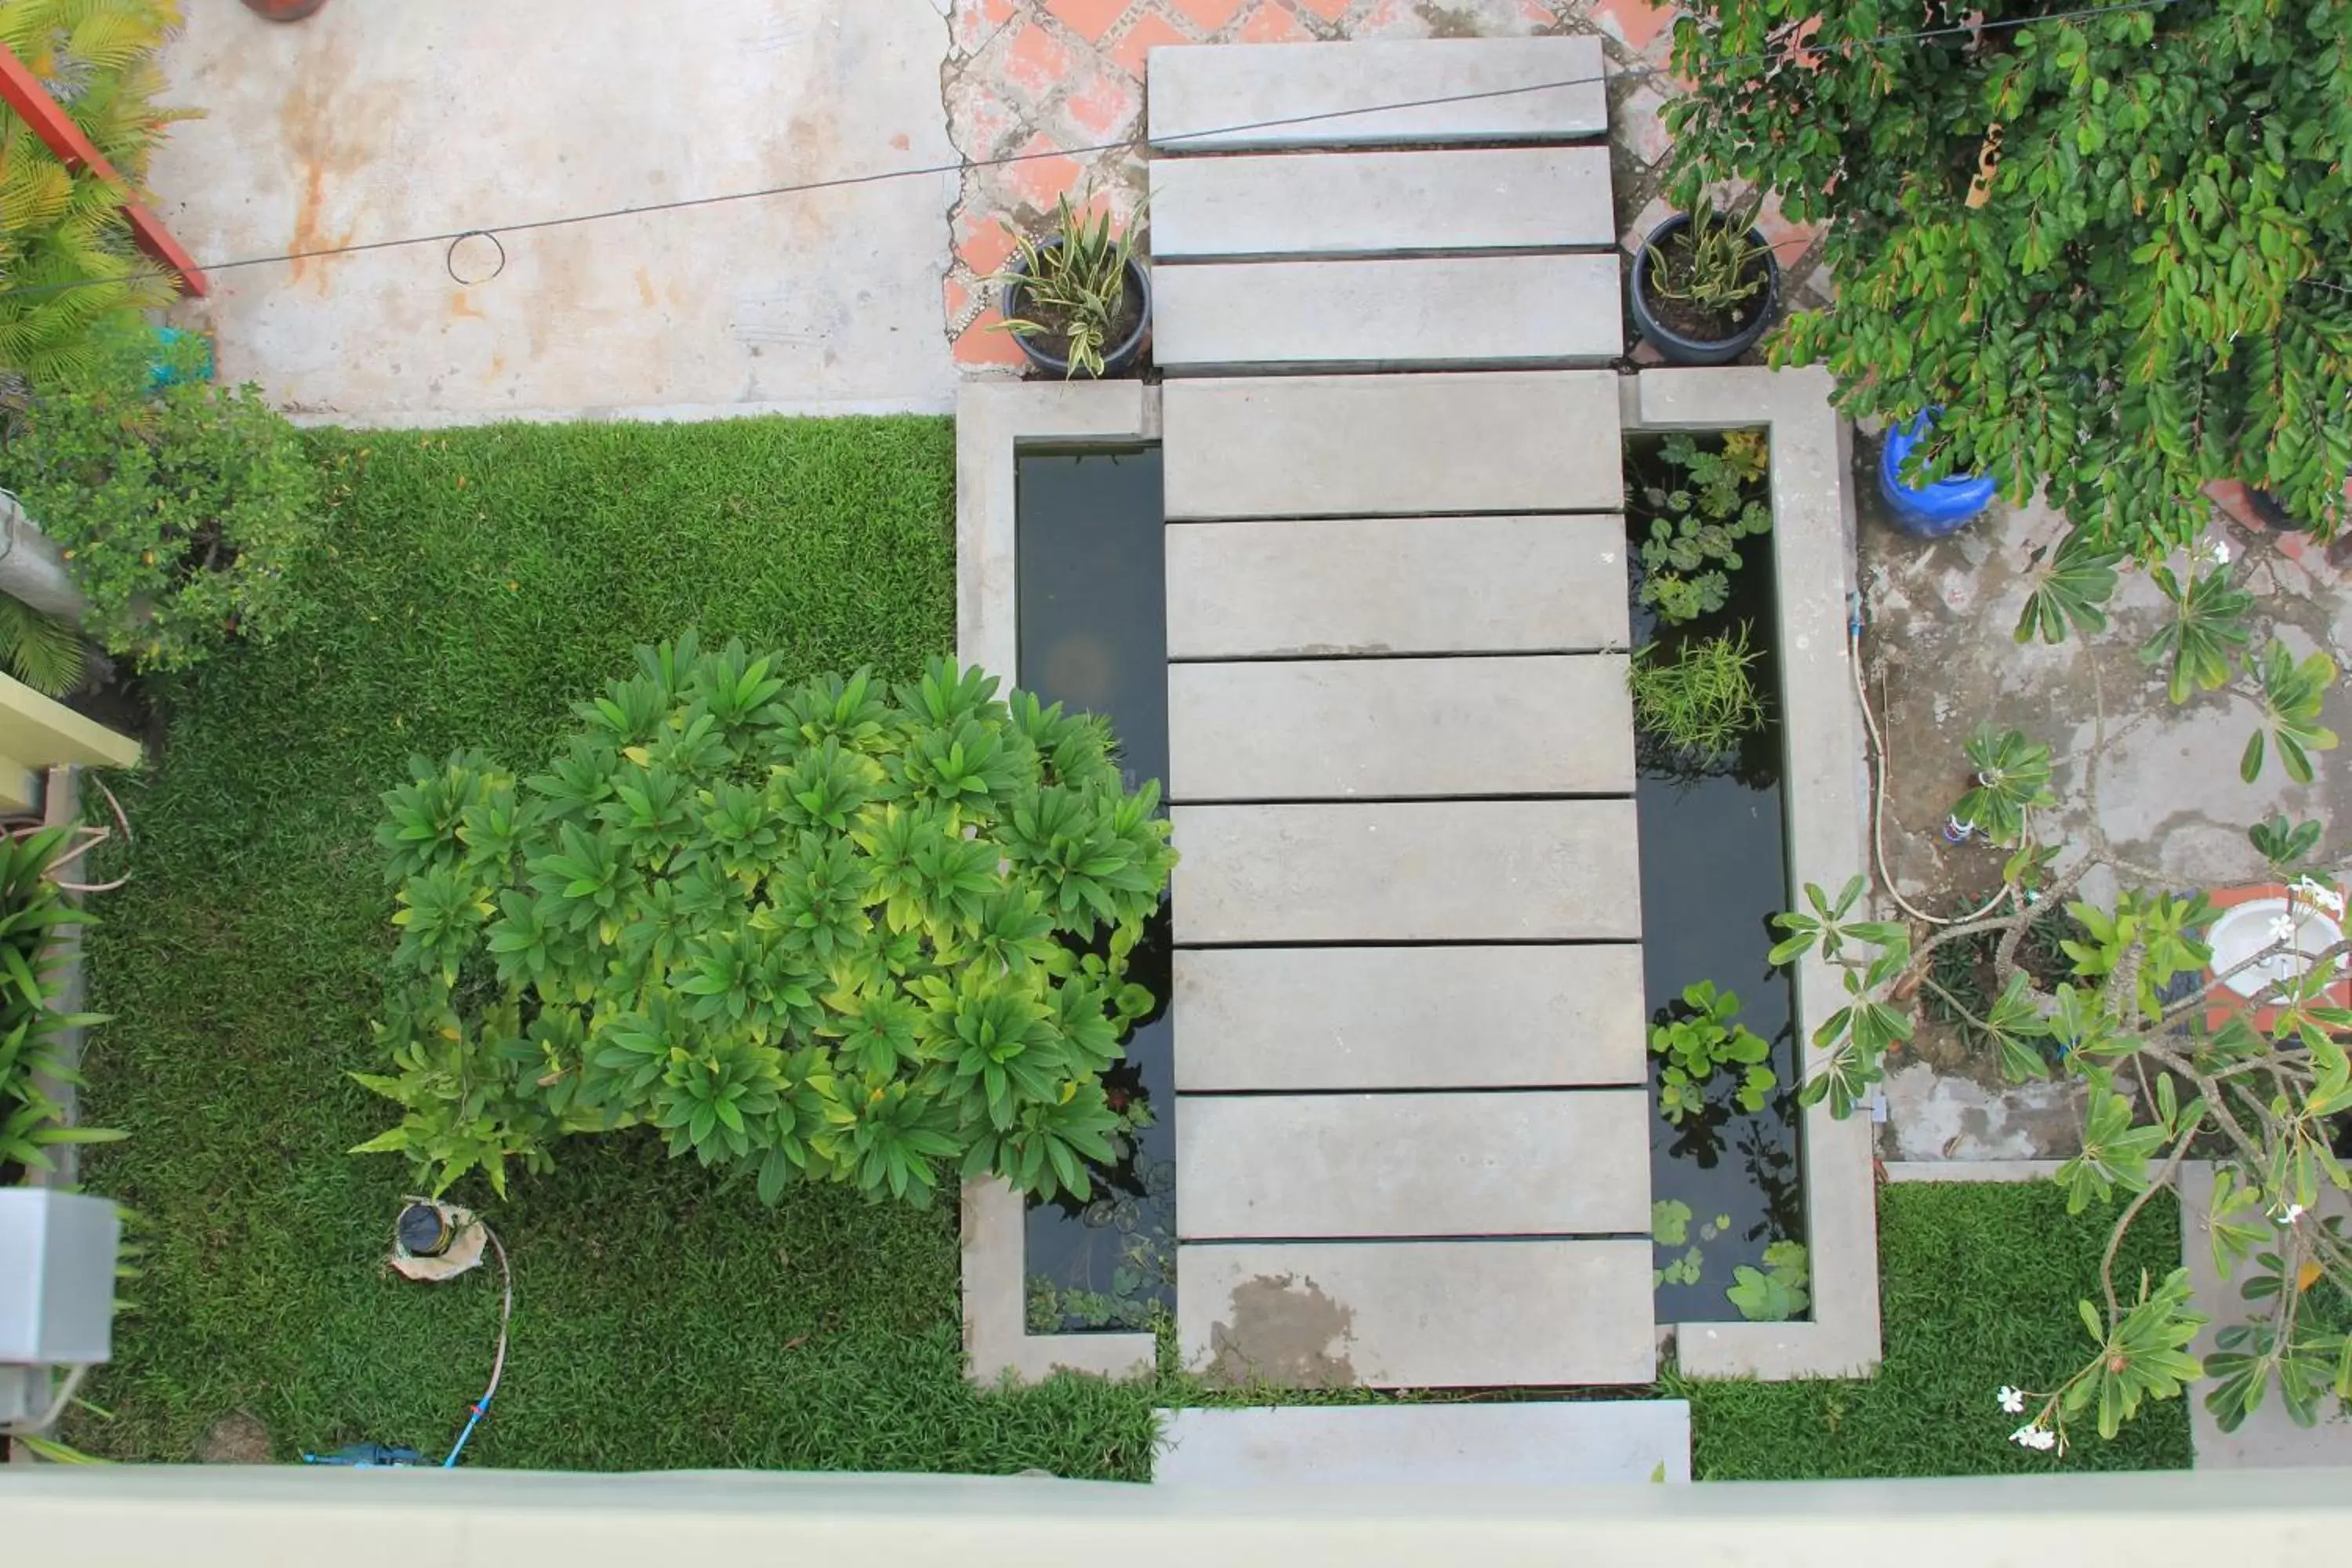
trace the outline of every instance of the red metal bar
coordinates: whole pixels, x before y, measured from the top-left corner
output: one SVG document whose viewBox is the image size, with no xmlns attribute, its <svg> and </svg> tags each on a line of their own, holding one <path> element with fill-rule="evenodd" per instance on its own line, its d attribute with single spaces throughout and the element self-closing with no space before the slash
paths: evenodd
<svg viewBox="0 0 2352 1568">
<path fill-rule="evenodd" d="M 85 170 L 130 195 L 132 189 L 50 95 L 33 73 L 5 44 L 0 44 L 0 101 L 20 115 L 70 171 Z M 208 283 L 201 269 L 160 219 L 142 205 L 132 200 L 122 208 L 136 242 L 146 254 L 176 274 L 188 293 L 201 297 L 208 294 Z"/>
</svg>

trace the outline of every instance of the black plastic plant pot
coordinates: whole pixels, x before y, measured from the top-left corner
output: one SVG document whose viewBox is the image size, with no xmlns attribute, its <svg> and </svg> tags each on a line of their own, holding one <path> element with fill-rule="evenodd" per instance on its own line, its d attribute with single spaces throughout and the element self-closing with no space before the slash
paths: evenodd
<svg viewBox="0 0 2352 1568">
<path fill-rule="evenodd" d="M 1752 349 L 1779 317 L 1780 268 L 1760 230 L 1750 229 L 1749 241 L 1760 249 L 1765 263 L 1766 279 L 1759 306 L 1747 324 L 1727 339 L 1711 340 L 1688 336 L 1665 325 L 1659 317 L 1648 288 L 1653 250 L 1689 227 L 1689 215 L 1677 213 L 1668 218 L 1647 236 L 1634 258 L 1630 293 L 1633 315 L 1641 335 L 1657 348 L 1668 363 L 1689 366 L 1725 365 Z"/>
<path fill-rule="evenodd" d="M 1128 297 L 1140 304 L 1135 326 L 1120 342 L 1104 348 L 1102 377 L 1119 375 L 1136 363 L 1148 338 L 1151 321 L 1151 292 L 1147 269 L 1131 256 L 1125 262 L 1124 277 Z M 1048 351 L 1035 337 L 1016 331 L 1012 334 L 1027 361 L 1038 370 L 1059 379 L 1072 375 L 1069 360 Z M 1029 319 L 1023 279 L 1017 276 L 1004 289 L 1002 310 L 1007 320 Z M 1040 249 L 1054 249 L 1064 244 L 1058 236 L 1045 242 Z M 1026 272 L 1023 258 L 1016 257 L 1012 268 L 1016 274 Z"/>
</svg>

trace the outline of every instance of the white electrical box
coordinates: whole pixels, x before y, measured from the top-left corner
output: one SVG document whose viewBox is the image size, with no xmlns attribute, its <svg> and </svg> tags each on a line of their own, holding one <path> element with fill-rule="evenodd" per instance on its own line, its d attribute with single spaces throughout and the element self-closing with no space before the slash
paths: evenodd
<svg viewBox="0 0 2352 1568">
<path fill-rule="evenodd" d="M 121 1225 L 114 1203 L 105 1198 L 30 1187 L 0 1188 L 0 1363 L 72 1365 L 102 1363 L 110 1359 L 112 1310 Z"/>
</svg>

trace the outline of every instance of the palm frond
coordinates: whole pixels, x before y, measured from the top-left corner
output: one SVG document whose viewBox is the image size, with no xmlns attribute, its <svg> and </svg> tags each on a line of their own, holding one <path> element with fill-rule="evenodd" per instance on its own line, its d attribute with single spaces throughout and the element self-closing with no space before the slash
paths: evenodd
<svg viewBox="0 0 2352 1568">
<path fill-rule="evenodd" d="M 62 697 L 79 684 L 86 668 L 85 647 L 78 630 L 0 593 L 0 659 L 16 678 L 37 691 L 52 698 Z"/>
</svg>

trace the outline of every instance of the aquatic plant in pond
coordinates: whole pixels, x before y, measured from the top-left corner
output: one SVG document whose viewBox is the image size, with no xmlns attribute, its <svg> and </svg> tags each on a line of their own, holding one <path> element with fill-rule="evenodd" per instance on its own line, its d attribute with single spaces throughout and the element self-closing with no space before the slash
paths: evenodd
<svg viewBox="0 0 2352 1568">
<path fill-rule="evenodd" d="M 1744 624 L 1735 632 L 1682 639 L 1670 656 L 1651 643 L 1635 649 L 1628 662 L 1628 683 L 1637 728 L 1695 757 L 1701 763 L 1714 760 L 1766 721 L 1750 670 L 1759 658 L 1749 646 L 1748 629 Z"/>
<path fill-rule="evenodd" d="M 1742 565 L 1741 540 L 1768 533 L 1772 522 L 1766 480 L 1768 446 L 1761 431 L 1736 431 L 1711 437 L 1675 436 L 1662 440 L 1654 458 L 1628 474 L 1628 521 L 1640 558 L 1639 602 L 1668 625 L 1681 625 L 1721 610 L 1729 599 L 1728 574 Z"/>
<path fill-rule="evenodd" d="M 1660 1075 L 1659 1104 L 1668 1121 L 1679 1125 L 1686 1114 L 1705 1109 L 1710 1084 L 1718 1067 L 1727 1068 L 1736 1085 L 1731 1095 L 1741 1110 L 1762 1111 L 1779 1080 L 1768 1063 L 1770 1045 L 1736 1021 L 1740 1006 L 1738 994 L 1720 990 L 1705 980 L 1685 988 L 1677 1006 L 1649 1028 L 1650 1051 L 1665 1061 Z"/>
<path fill-rule="evenodd" d="M 1726 1294 L 1743 1318 L 1752 1321 L 1784 1321 L 1801 1314 L 1810 1307 L 1808 1253 L 1801 1244 L 1786 1240 L 1772 1243 L 1764 1249 L 1761 1268 L 1740 1266 L 1734 1269 L 1735 1282 Z"/>
<path fill-rule="evenodd" d="M 1675 666 L 1686 649 L 1715 644 L 1738 658 L 1756 706 L 1726 745 L 1707 751 L 1678 743 L 1663 722 L 1637 718 L 1636 750 L 1645 1004 L 1661 1049 L 1653 1055 L 1652 1190 L 1654 1200 L 1688 1210 L 1691 1239 L 1654 1257 L 1660 1321 L 1730 1320 L 1736 1268 L 1760 1267 L 1768 1246 L 1806 1234 L 1793 1086 L 1798 1063 L 1788 973 L 1765 961 L 1773 938 L 1768 921 L 1789 900 L 1784 827 L 1776 574 L 1769 530 L 1767 444 L 1757 432 L 1637 437 L 1627 444 L 1626 481 L 1637 514 L 1650 490 L 1670 510 L 1674 491 L 1691 489 L 1694 469 L 1730 490 L 1738 534 L 1712 536 L 1728 556 L 1716 563 L 1722 599 L 1677 625 L 1664 613 L 1666 599 L 1691 590 L 1653 586 L 1650 577 L 1679 571 L 1665 554 L 1636 551 L 1629 564 L 1628 593 L 1633 639 L 1650 664 Z M 1711 1018 L 1704 1073 L 1696 1073 L 1694 1014 Z M 1675 1063 L 1672 1030 L 1682 1022 L 1685 1061 Z M 1686 495 L 1691 512 L 1727 504 Z M 1748 1060 L 1718 1061 L 1733 1043 Z M 1751 500 L 1764 510 L 1740 521 Z"/>
</svg>

